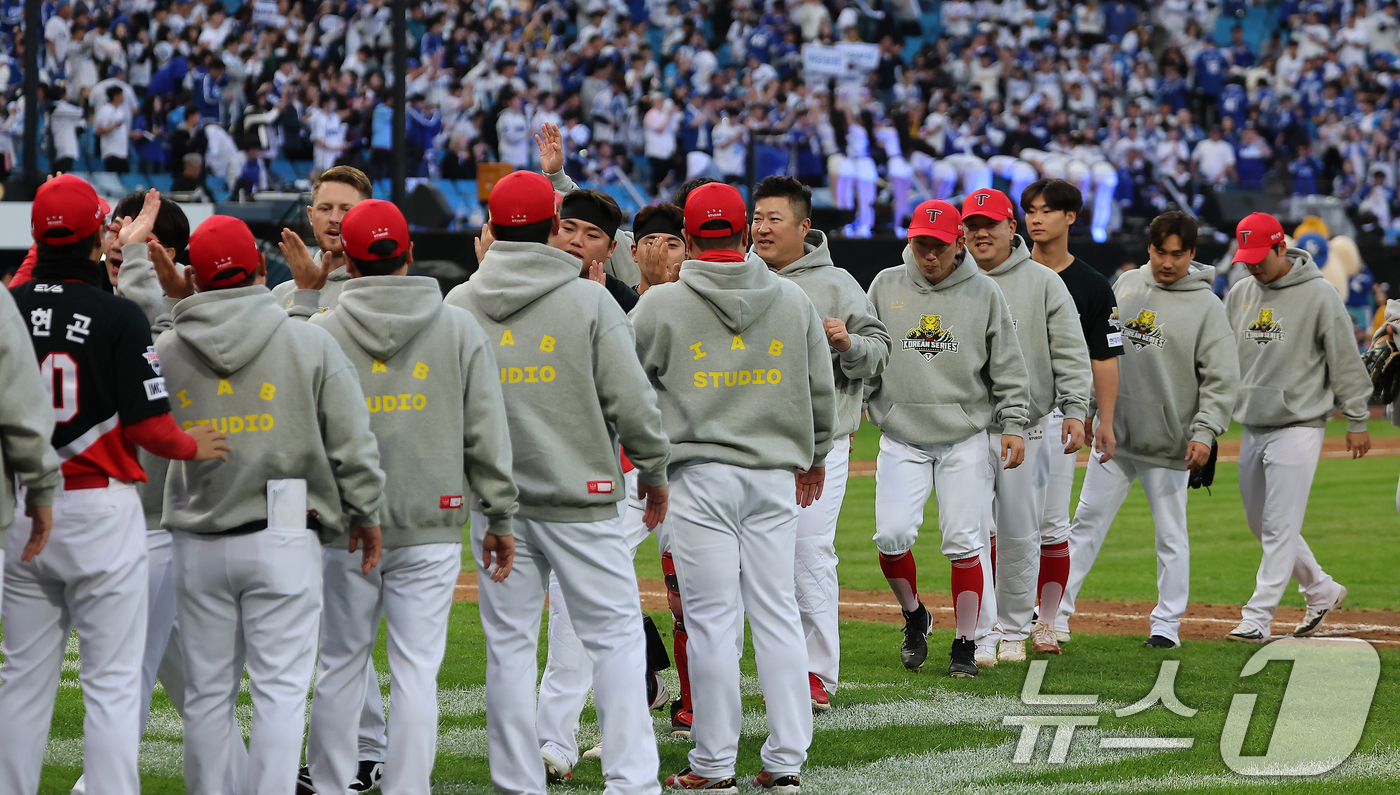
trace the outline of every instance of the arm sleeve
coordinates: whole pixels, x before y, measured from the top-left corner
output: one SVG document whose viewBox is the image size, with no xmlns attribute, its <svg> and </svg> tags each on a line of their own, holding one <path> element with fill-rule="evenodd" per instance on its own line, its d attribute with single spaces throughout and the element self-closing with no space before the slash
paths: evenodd
<svg viewBox="0 0 1400 795">
<path fill-rule="evenodd" d="M 831 449 L 836 430 L 836 392 L 829 347 L 822 322 L 811 302 L 807 300 L 808 326 L 807 334 L 808 376 L 813 416 L 814 448 L 812 467 L 825 466 L 825 459 Z"/>
<path fill-rule="evenodd" d="M 998 287 L 992 300 L 993 307 L 987 335 L 988 362 L 987 371 L 991 375 L 995 422 L 1001 426 L 1005 435 L 1024 436 L 1029 417 L 1028 373 L 1009 310 Z"/>
<path fill-rule="evenodd" d="M 165 379 L 160 375 L 158 359 L 151 335 L 151 325 L 143 312 L 135 303 L 128 300 L 119 302 L 112 318 L 114 373 L 116 384 L 118 414 L 123 425 L 131 427 L 146 419 L 170 412 Z"/>
<path fill-rule="evenodd" d="M 21 265 L 15 274 L 10 284 L 11 290 L 33 280 L 32 272 L 37 262 L 37 244 L 32 244 Z"/>
<path fill-rule="evenodd" d="M 636 306 L 639 297 L 633 289 L 621 280 L 610 274 L 606 274 L 606 288 L 612 296 L 624 313 L 628 313 Z"/>
<path fill-rule="evenodd" d="M 135 302 L 145 314 L 150 325 L 154 326 L 164 307 L 164 295 L 153 265 L 149 258 L 146 242 L 127 244 L 122 247 L 123 261 L 118 273 L 118 289 L 121 295 Z"/>
<path fill-rule="evenodd" d="M 868 297 L 861 296 L 860 301 L 844 319 L 851 342 L 849 350 L 836 353 L 834 365 L 839 367 L 842 374 L 850 380 L 867 380 L 880 376 L 891 355 L 891 338 L 885 326 L 876 316 L 876 310 Z"/>
<path fill-rule="evenodd" d="M 197 444 L 193 438 L 179 427 L 169 412 L 148 418 L 130 426 L 124 427 L 124 434 L 127 439 L 155 455 L 172 460 L 192 460 L 197 452 Z"/>
<path fill-rule="evenodd" d="M 1348 433 L 1367 432 L 1370 415 L 1368 405 L 1373 386 L 1357 348 L 1352 321 L 1336 292 L 1331 290 L 1326 299 L 1326 318 L 1321 321 L 1322 343 L 1327 363 L 1329 385 L 1348 425 Z"/>
<path fill-rule="evenodd" d="M 1238 394 L 1240 371 L 1234 336 L 1230 329 L 1222 306 L 1217 304 L 1210 307 L 1196 358 L 1196 369 L 1198 384 L 1198 409 L 1190 425 L 1191 440 L 1208 446 L 1228 428 Z"/>
<path fill-rule="evenodd" d="M 1069 293 L 1062 280 L 1057 277 L 1046 281 L 1050 288 L 1046 309 L 1051 361 L 1057 405 L 1067 419 L 1084 420 L 1087 416 L 1092 387 L 1092 379 L 1087 348 L 1077 310 Z"/>
<path fill-rule="evenodd" d="M 0 472 L 7 479 L 0 489 L 8 492 L 12 487 L 9 477 L 14 476 L 28 489 L 27 502 L 36 505 L 51 505 L 60 479 L 60 461 L 51 444 L 55 423 L 52 401 L 44 386 L 27 328 L 8 290 L 0 290 L 0 383 L 5 384 L 5 398 L 0 404 Z"/>
<path fill-rule="evenodd" d="M 604 417 L 614 426 L 629 458 L 638 470 L 640 481 L 651 486 L 666 485 L 670 443 L 665 433 L 656 394 L 638 358 L 637 347 L 631 325 L 610 297 L 600 296 L 599 329 L 594 344 L 594 380 Z"/>
<path fill-rule="evenodd" d="M 557 172 L 546 174 L 545 175 L 550 181 L 555 190 L 562 194 L 566 194 L 578 189 L 578 185 L 574 181 L 563 169 Z"/>
<path fill-rule="evenodd" d="M 478 323 L 466 311 L 460 311 L 461 321 L 466 328 L 467 343 L 463 347 L 463 372 L 465 377 L 463 438 L 465 471 L 472 492 L 479 500 L 482 511 L 488 520 L 487 533 L 504 537 L 513 534 L 511 519 L 518 507 L 518 490 L 513 480 L 513 459 L 506 412 L 499 382 L 496 360 Z"/>
<path fill-rule="evenodd" d="M 1081 319 L 1081 326 L 1084 330 L 1090 358 L 1094 360 L 1104 360 L 1122 356 L 1123 352 L 1121 332 L 1109 322 L 1117 305 L 1117 298 L 1105 279 L 1101 284 L 1096 285 L 1095 293 L 1087 310 L 1090 316 Z"/>
<path fill-rule="evenodd" d="M 379 465 L 378 443 L 370 427 L 368 410 L 355 369 L 334 340 L 327 332 L 324 342 L 324 380 L 319 389 L 318 420 L 320 431 L 349 520 L 363 528 L 380 525 L 379 511 L 384 499 L 385 476 Z"/>
</svg>

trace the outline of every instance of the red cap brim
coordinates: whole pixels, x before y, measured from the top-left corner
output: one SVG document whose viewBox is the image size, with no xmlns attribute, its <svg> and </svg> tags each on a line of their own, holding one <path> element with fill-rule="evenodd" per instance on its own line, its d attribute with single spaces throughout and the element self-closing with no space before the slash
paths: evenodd
<svg viewBox="0 0 1400 795">
<path fill-rule="evenodd" d="M 940 240 L 945 243 L 954 243 L 960 235 L 955 233 L 928 227 L 910 227 L 907 236 L 909 240 L 922 236 L 929 236 Z"/>
<path fill-rule="evenodd" d="M 1262 261 L 1271 249 L 1271 246 L 1259 247 L 1239 248 L 1234 257 L 1233 261 L 1248 264 L 1257 264 Z"/>
</svg>

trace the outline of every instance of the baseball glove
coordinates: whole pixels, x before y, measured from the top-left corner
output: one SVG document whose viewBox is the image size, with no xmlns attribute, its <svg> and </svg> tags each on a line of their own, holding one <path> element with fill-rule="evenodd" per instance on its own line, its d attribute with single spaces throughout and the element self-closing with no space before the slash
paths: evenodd
<svg viewBox="0 0 1400 795">
<path fill-rule="evenodd" d="M 1209 488 L 1213 483 L 1217 460 L 1218 450 L 1218 443 L 1213 440 L 1207 462 L 1199 468 L 1190 472 L 1188 484 L 1191 489 L 1207 488 L 1209 494 Z"/>
<path fill-rule="evenodd" d="M 1370 349 L 1362 357 L 1373 386 L 1372 401 L 1387 404 L 1393 403 L 1400 394 L 1400 354 L 1393 335 L 1385 334 L 1377 336 Z"/>
</svg>

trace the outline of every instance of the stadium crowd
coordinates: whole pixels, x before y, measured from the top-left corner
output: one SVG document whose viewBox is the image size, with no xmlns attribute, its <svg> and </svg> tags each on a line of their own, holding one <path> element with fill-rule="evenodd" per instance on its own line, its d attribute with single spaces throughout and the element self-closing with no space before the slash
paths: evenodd
<svg viewBox="0 0 1400 795">
<path fill-rule="evenodd" d="M 1092 197 L 1093 235 L 1102 241 L 1123 215 L 1149 218 L 1172 204 L 1202 211 L 1222 186 L 1336 196 L 1363 222 L 1387 228 L 1396 216 L 1396 138 L 1400 133 L 1400 12 L 1394 2 L 1220 2 L 1177 0 L 1155 3 L 1042 0 L 889 0 L 771 0 L 766 5 L 708 0 L 410 1 L 407 130 L 411 175 L 471 180 L 482 161 L 539 167 L 532 135 L 544 122 L 561 126 L 568 141 L 566 171 L 582 183 L 634 182 L 653 196 L 699 174 L 740 182 L 782 172 L 833 190 L 836 206 L 858 209 L 848 235 L 871 234 L 878 191 L 887 186 L 898 229 L 917 198 L 962 195 L 1003 177 L 1014 195 L 1038 176 L 1067 177 Z M 170 172 L 174 190 L 246 190 L 267 189 L 340 163 L 360 165 L 377 180 L 389 174 L 393 116 L 389 4 L 383 0 L 332 2 L 181 0 L 44 0 L 41 75 L 48 170 Z M 0 1 L 0 79 L 9 100 L 0 119 L 0 168 L 13 168 L 22 128 L 23 2 Z M 804 61 L 803 46 L 863 41 L 872 49 L 864 66 L 837 77 L 814 73 Z M 281 167 L 283 161 L 309 165 L 307 174 Z"/>
</svg>

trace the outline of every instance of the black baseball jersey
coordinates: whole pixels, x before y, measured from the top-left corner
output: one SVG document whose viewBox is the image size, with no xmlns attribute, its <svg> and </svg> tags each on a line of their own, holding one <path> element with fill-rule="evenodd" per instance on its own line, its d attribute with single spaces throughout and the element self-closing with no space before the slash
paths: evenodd
<svg viewBox="0 0 1400 795">
<path fill-rule="evenodd" d="M 105 291 L 85 281 L 64 280 L 42 264 L 35 269 L 34 278 L 11 292 L 28 328 L 45 384 L 51 395 L 56 421 L 52 443 L 60 456 L 65 477 L 92 474 L 127 481 L 146 481 L 146 477 L 136 458 L 135 448 L 122 429 L 171 410 L 146 316 L 136 303 Z M 94 263 L 93 276 L 105 277 Z"/>
<path fill-rule="evenodd" d="M 1121 329 L 1114 325 L 1116 318 L 1116 299 L 1111 286 L 1105 277 L 1077 257 L 1060 274 L 1075 302 L 1080 318 L 1084 336 L 1089 348 L 1090 358 L 1094 360 L 1108 360 L 1123 354 Z"/>
</svg>

